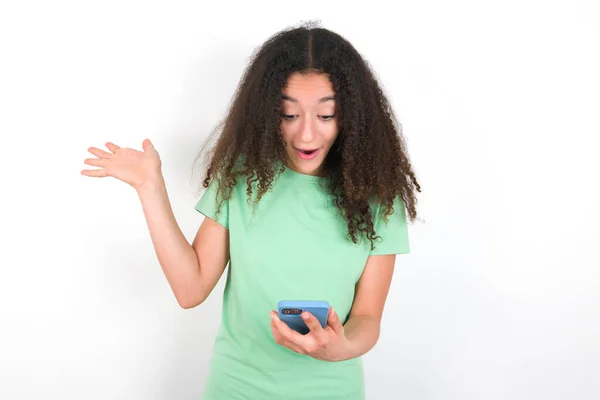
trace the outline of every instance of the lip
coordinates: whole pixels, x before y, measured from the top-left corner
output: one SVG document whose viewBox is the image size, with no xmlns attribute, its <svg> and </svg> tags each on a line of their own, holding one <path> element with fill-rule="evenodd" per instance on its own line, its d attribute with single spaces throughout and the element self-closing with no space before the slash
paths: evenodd
<svg viewBox="0 0 600 400">
<path fill-rule="evenodd" d="M 301 159 L 306 160 L 311 160 L 315 158 L 320 152 L 321 149 L 320 148 L 316 149 L 315 150 L 313 153 L 309 154 L 307 154 L 300 150 L 301 149 L 294 148 L 297 154 Z"/>
</svg>

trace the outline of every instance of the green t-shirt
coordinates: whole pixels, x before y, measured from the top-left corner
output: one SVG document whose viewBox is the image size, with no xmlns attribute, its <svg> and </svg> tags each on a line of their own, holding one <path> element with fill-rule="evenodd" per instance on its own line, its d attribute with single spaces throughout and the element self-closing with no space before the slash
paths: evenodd
<svg viewBox="0 0 600 400">
<path fill-rule="evenodd" d="M 211 183 L 195 207 L 197 211 L 228 228 L 230 237 L 230 259 L 223 299 L 221 325 L 215 341 L 203 398 L 207 400 L 231 400 L 235 399 L 268 400 L 272 399 L 333 400 L 337 399 L 354 400 L 364 399 L 364 378 L 361 358 L 338 362 L 326 362 L 296 353 L 276 343 L 271 333 L 269 312 L 276 309 L 279 300 L 324 300 L 329 302 L 344 323 L 351 309 L 356 285 L 370 254 L 398 254 L 410 252 L 404 204 L 398 198 L 387 224 L 381 219 L 377 206 L 373 211 L 376 233 L 384 239 L 376 244 L 376 249 L 371 252 L 369 240 L 364 239 L 355 245 L 347 236 L 347 225 L 331 201 L 331 196 L 319 183 L 322 178 L 302 174 L 286 168 L 253 210 L 253 203 L 247 201 L 246 179 L 239 179 L 228 201 L 223 202 L 220 213 L 216 215 L 216 180 Z"/>
</svg>

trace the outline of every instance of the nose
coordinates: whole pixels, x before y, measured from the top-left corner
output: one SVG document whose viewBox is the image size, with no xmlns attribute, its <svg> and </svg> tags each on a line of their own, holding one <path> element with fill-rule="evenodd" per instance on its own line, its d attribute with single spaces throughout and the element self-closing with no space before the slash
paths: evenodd
<svg viewBox="0 0 600 400">
<path fill-rule="evenodd" d="M 301 128 L 300 137 L 301 141 L 305 143 L 309 143 L 313 142 L 316 136 L 316 129 L 315 122 L 310 118 L 305 118 L 303 124 Z"/>
</svg>

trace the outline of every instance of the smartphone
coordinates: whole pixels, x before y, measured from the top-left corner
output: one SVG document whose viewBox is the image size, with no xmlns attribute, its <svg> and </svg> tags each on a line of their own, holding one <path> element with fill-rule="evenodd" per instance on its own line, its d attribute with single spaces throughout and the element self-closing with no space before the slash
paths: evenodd
<svg viewBox="0 0 600 400">
<path fill-rule="evenodd" d="M 306 324 L 300 314 L 305 311 L 309 312 L 315 316 L 323 328 L 325 328 L 327 324 L 328 314 L 330 306 L 327 301 L 301 300 L 283 300 L 278 303 L 278 317 L 292 329 L 302 334 L 306 334 L 310 331 Z"/>
</svg>

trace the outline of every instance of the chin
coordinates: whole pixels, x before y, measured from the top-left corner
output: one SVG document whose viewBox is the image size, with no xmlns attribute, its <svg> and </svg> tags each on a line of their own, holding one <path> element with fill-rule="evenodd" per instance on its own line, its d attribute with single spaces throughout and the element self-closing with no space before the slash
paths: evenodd
<svg viewBox="0 0 600 400">
<path fill-rule="evenodd" d="M 288 160 L 286 164 L 290 168 L 299 173 L 309 175 L 314 175 L 322 167 L 322 163 L 316 160 L 313 162 L 308 162 L 301 160 L 294 160 L 292 161 Z"/>
<path fill-rule="evenodd" d="M 319 175 L 319 174 L 322 169 L 323 165 L 322 161 L 321 163 L 315 163 L 312 165 L 304 165 L 300 164 L 300 165 L 296 164 L 295 167 L 297 171 L 303 174 L 310 175 Z"/>
</svg>

